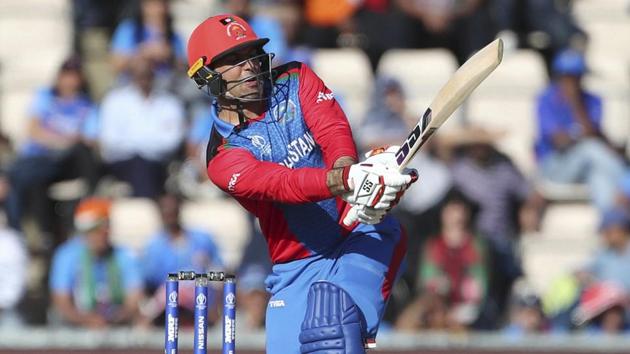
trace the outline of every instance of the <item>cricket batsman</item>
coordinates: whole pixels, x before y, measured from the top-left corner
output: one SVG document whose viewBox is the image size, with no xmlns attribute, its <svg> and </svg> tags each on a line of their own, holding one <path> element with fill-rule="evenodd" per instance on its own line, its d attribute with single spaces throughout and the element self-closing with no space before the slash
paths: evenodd
<svg viewBox="0 0 630 354">
<path fill-rule="evenodd" d="M 417 179 L 415 171 L 398 172 L 394 160 L 395 148 L 385 149 L 360 163 L 347 119 L 331 92 L 309 67 L 302 63 L 292 62 L 271 68 L 273 55 L 262 50 L 268 39 L 257 37 L 248 23 L 234 15 L 225 14 L 208 18 L 193 30 L 188 42 L 189 76 L 212 97 L 216 115 L 207 149 L 207 172 L 210 179 L 259 219 L 273 265 L 272 273 L 266 278 L 266 286 L 271 295 L 267 310 L 267 353 L 278 354 L 319 353 L 358 354 L 373 346 L 381 318 L 406 250 L 406 239 L 399 223 L 387 213 L 398 201 L 406 189 Z M 347 213 L 353 205 L 359 213 Z"/>
</svg>

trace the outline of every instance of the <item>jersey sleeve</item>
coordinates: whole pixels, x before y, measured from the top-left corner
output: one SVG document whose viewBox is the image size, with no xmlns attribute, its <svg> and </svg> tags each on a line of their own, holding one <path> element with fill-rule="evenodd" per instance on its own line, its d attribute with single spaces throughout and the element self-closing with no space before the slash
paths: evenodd
<svg viewBox="0 0 630 354">
<path fill-rule="evenodd" d="M 250 152 L 241 148 L 222 148 L 208 163 L 208 175 L 212 182 L 224 191 L 234 197 L 260 201 L 269 201 L 295 204 L 319 201 L 333 197 L 326 184 L 327 169 L 309 168 L 290 169 L 275 163 L 257 160 Z"/>
<path fill-rule="evenodd" d="M 349 156 L 357 160 L 357 151 L 354 143 L 350 126 L 344 113 L 334 97 L 332 92 L 325 86 L 323 82 L 306 64 L 302 64 L 300 70 L 300 79 L 299 94 L 301 106 L 305 122 L 313 134 L 315 139 L 322 149 L 324 159 L 326 166 L 331 167 L 338 158 L 345 156 Z"/>
</svg>

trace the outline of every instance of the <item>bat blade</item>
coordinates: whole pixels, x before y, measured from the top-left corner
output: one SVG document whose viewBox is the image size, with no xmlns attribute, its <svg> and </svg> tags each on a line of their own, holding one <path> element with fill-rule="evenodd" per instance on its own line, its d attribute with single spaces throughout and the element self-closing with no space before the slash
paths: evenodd
<svg viewBox="0 0 630 354">
<path fill-rule="evenodd" d="M 403 170 L 421 146 L 423 146 L 434 133 L 452 114 L 474 90 L 484 80 L 492 73 L 501 62 L 503 55 L 503 43 L 501 39 L 497 39 L 476 53 L 463 64 L 440 90 L 420 119 L 418 123 L 396 153 L 396 160 L 399 170 Z"/>
</svg>

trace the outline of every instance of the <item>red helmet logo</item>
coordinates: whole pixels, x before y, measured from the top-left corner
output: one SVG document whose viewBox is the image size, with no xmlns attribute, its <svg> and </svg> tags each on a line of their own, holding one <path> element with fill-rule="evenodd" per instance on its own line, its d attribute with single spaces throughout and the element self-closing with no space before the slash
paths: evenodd
<svg viewBox="0 0 630 354">
<path fill-rule="evenodd" d="M 241 39 L 246 38 L 246 28 L 238 22 L 231 22 L 227 27 L 227 35 L 231 37 L 233 37 L 237 40 Z"/>
</svg>

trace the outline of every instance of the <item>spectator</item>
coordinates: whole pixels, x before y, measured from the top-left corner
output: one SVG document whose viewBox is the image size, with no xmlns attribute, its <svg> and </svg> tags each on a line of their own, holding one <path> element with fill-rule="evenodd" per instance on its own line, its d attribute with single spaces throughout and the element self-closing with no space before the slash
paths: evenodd
<svg viewBox="0 0 630 354">
<path fill-rule="evenodd" d="M 300 33 L 302 21 L 301 16 L 302 9 L 298 3 L 292 2 L 285 2 L 275 8 L 275 14 L 282 27 L 284 37 L 286 41 L 286 52 L 276 61 L 281 62 L 299 61 L 311 65 L 312 61 L 313 49 L 307 45 L 300 42 Z"/>
<path fill-rule="evenodd" d="M 516 339 L 528 335 L 544 333 L 548 331 L 548 324 L 544 314 L 540 297 L 534 293 L 525 289 L 520 289 L 517 282 L 514 287 L 514 293 L 512 297 L 509 314 L 509 322 L 503 332 L 507 337 Z"/>
<path fill-rule="evenodd" d="M 543 308 L 545 316 L 549 319 L 550 329 L 556 333 L 567 333 L 576 326 L 572 320 L 572 314 L 579 304 L 581 288 L 580 280 L 576 271 L 568 274 L 564 274 L 557 278 L 552 280 L 547 289 L 543 297 Z"/>
<path fill-rule="evenodd" d="M 613 209 L 604 213 L 599 228 L 603 238 L 603 246 L 585 268 L 579 270 L 569 277 L 565 277 L 553 283 L 545 299 L 546 310 L 550 315 L 555 330 L 565 331 L 577 326 L 581 326 L 597 317 L 604 309 L 594 309 L 593 306 L 597 306 L 599 296 L 596 290 L 602 283 L 609 284 L 604 288 L 610 290 L 612 295 L 618 288 L 620 292 L 630 292 L 630 282 L 627 275 L 630 270 L 630 219 L 626 211 L 622 209 Z M 615 316 L 616 309 L 612 309 L 611 316 Z M 582 301 L 579 294 L 582 289 Z M 569 318 L 573 313 L 573 319 Z M 598 318 L 595 322 L 600 323 Z M 590 291 L 590 295 L 585 294 Z"/>
<path fill-rule="evenodd" d="M 265 283 L 265 279 L 271 267 L 266 267 L 256 264 L 252 264 L 242 269 L 238 278 L 239 285 L 238 292 L 238 301 L 242 308 L 242 317 L 246 326 L 250 330 L 264 330 L 267 305 L 270 295 L 266 292 Z"/>
<path fill-rule="evenodd" d="M 623 288 L 625 292 L 630 292 L 630 277 L 628 277 L 630 270 L 630 219 L 628 216 L 627 211 L 619 209 L 613 209 L 604 213 L 599 229 L 603 237 L 603 248 L 597 252 L 589 266 L 581 272 L 580 277 L 583 282 L 587 285 L 594 282 L 612 282 Z"/>
<path fill-rule="evenodd" d="M 602 212 L 613 207 L 618 185 L 624 173 L 624 162 L 609 146 L 601 131 L 602 113 L 602 103 L 601 98 L 585 90 L 582 86 L 581 78 L 587 71 L 584 56 L 575 50 L 566 50 L 558 54 L 553 62 L 554 81 L 539 95 L 537 104 L 538 134 L 535 147 L 540 173 L 543 179 L 560 183 L 587 183 L 590 191 L 590 197 L 595 206 Z"/>
<path fill-rule="evenodd" d="M 23 296 L 26 289 L 27 274 L 28 266 L 28 258 L 27 251 L 21 236 L 14 231 L 3 226 L 0 230 L 0 282 L 2 286 L 0 289 L 0 328 L 13 328 L 23 323 L 23 319 L 18 310 L 17 307 Z"/>
<path fill-rule="evenodd" d="M 72 0 L 73 30 L 74 50 L 83 60 L 88 83 L 93 100 L 100 101 L 107 90 L 113 83 L 114 76 L 111 65 L 108 60 L 111 37 L 119 21 L 127 9 L 129 2 L 121 0 Z"/>
<path fill-rule="evenodd" d="M 448 197 L 441 214 L 441 231 L 438 237 L 428 240 L 424 248 L 419 282 L 421 289 L 419 297 L 405 310 L 398 320 L 397 327 L 406 330 L 422 328 L 426 326 L 430 329 L 464 329 L 476 319 L 487 289 L 487 269 L 485 247 L 482 240 L 472 232 L 472 204 L 462 195 L 454 190 Z M 435 314 L 436 309 L 426 308 L 430 305 L 440 304 L 437 308 L 447 312 L 440 315 Z M 432 318 L 444 319 L 445 323 L 441 324 L 431 322 Z"/>
<path fill-rule="evenodd" d="M 394 48 L 404 48 L 415 47 L 414 39 L 417 33 L 417 28 L 410 32 L 407 23 L 408 17 L 396 7 L 396 1 L 390 0 L 370 0 L 360 2 L 357 10 L 352 19 L 353 24 L 354 36 L 346 34 L 343 38 L 343 42 L 352 44 L 354 42 L 360 46 L 365 52 L 371 64 L 373 71 L 376 72 L 378 68 L 378 64 L 382 55 L 389 49 Z M 387 28 L 387 31 L 383 31 L 382 28 Z"/>
<path fill-rule="evenodd" d="M 143 271 L 148 289 L 155 289 L 163 284 L 167 274 L 181 270 L 192 270 L 198 272 L 205 272 L 222 268 L 223 264 L 217 247 L 213 240 L 213 236 L 203 231 L 184 228 L 181 223 L 180 214 L 182 201 L 180 197 L 173 194 L 165 194 L 159 198 L 158 203 L 164 227 L 159 233 L 152 237 L 144 251 L 143 262 Z"/>
<path fill-rule="evenodd" d="M 143 290 L 141 271 L 129 252 L 125 249 L 112 246 L 110 239 L 109 221 L 111 204 L 109 200 L 91 197 L 80 202 L 75 213 L 75 224 L 78 234 L 61 245 L 55 252 L 50 273 L 50 285 L 52 296 L 53 309 L 63 323 L 82 327 L 97 328 L 133 323 L 139 320 L 138 306 Z"/>
<path fill-rule="evenodd" d="M 398 144 L 403 141 L 410 130 L 408 122 L 412 119 L 407 116 L 404 93 L 400 82 L 393 78 L 387 77 L 378 77 L 375 83 L 374 88 L 371 96 L 370 105 L 365 117 L 362 121 L 358 134 L 362 150 L 366 151 L 387 145 Z"/>
<path fill-rule="evenodd" d="M 280 65 L 284 63 L 287 55 L 287 43 L 282 26 L 276 18 L 252 11 L 250 0 L 222 0 L 225 12 L 236 15 L 242 18 L 250 24 L 254 32 L 260 37 L 271 39 L 264 47 L 266 53 L 275 53 L 274 64 Z"/>
<path fill-rule="evenodd" d="M 264 237 L 257 222 L 254 218 L 250 217 L 249 219 L 252 231 L 249 242 L 245 248 L 241 264 L 238 273 L 239 290 L 237 296 L 237 300 L 241 305 L 247 328 L 252 329 L 264 329 L 267 305 L 269 299 L 269 295 L 266 291 L 265 282 L 266 275 L 271 273 L 271 263 L 269 259 Z"/>
<path fill-rule="evenodd" d="M 301 41 L 308 46 L 315 48 L 337 48 L 340 34 L 351 31 L 350 19 L 356 10 L 358 4 L 354 1 L 348 0 L 305 0 L 303 7 L 303 17 L 304 21 L 301 33 Z"/>
<path fill-rule="evenodd" d="M 89 118 L 94 114 L 95 109 L 88 95 L 86 83 L 82 74 L 80 61 L 76 58 L 69 58 L 63 62 L 52 86 L 39 90 L 29 110 L 28 136 L 25 143 L 18 155 L 17 160 L 10 166 L 7 174 L 10 185 L 10 191 L 7 200 L 7 213 L 9 225 L 16 230 L 21 230 L 22 219 L 25 214 L 25 204 L 31 204 L 41 233 L 50 234 L 55 231 L 55 221 L 54 212 L 47 195 L 47 188 L 56 181 L 78 178 L 84 178 L 90 190 L 94 188 L 99 177 L 96 159 L 90 147 L 93 143 L 93 134 L 89 125 Z"/>
<path fill-rule="evenodd" d="M 516 252 L 519 234 L 521 230 L 536 228 L 540 217 L 526 225 L 524 221 L 532 219 L 522 215 L 539 215 L 542 208 L 542 200 L 510 160 L 494 148 L 493 142 L 498 136 L 496 132 L 492 132 L 476 127 L 470 127 L 461 133 L 453 132 L 451 137 L 459 147 L 456 152 L 451 167 L 455 187 L 479 206 L 479 211 L 474 228 L 486 238 L 492 270 L 489 293 L 484 310 L 483 323 L 477 324 L 485 328 L 495 328 L 506 309 L 508 297 L 514 280 L 522 274 L 520 260 Z"/>
<path fill-rule="evenodd" d="M 86 48 L 85 42 L 92 43 L 89 38 L 95 32 L 104 32 L 107 37 L 111 35 L 115 29 L 120 18 L 126 10 L 125 1 L 119 0 L 72 0 L 72 9 L 74 32 L 74 45 L 76 53 L 83 53 L 92 48 L 88 45 Z"/>
<path fill-rule="evenodd" d="M 132 81 L 129 85 L 111 91 L 105 98 L 101 106 L 99 140 L 102 157 L 109 172 L 118 179 L 130 184 L 135 197 L 157 198 L 162 192 L 167 175 L 167 166 L 179 149 L 183 139 L 185 124 L 185 113 L 182 103 L 177 97 L 154 86 L 154 73 L 149 62 L 137 56 L 130 66 Z"/>
<path fill-rule="evenodd" d="M 223 193 L 208 180 L 205 163 L 206 150 L 213 124 L 213 117 L 217 114 L 214 105 L 209 106 L 205 105 L 197 110 L 186 136 L 186 159 L 181 165 L 177 174 L 177 188 L 185 197 L 194 199 L 201 198 L 213 199 L 219 196 Z"/>
<path fill-rule="evenodd" d="M 627 210 L 630 210 L 630 169 L 625 174 L 621 181 L 619 188 L 620 190 L 618 194 L 616 199 L 617 199 L 616 203 L 619 207 L 624 208 Z"/>
<path fill-rule="evenodd" d="M 504 39 L 507 50 L 514 49 L 519 47 L 532 48 L 540 52 L 550 69 L 554 54 L 565 48 L 584 48 L 587 40 L 586 34 L 577 24 L 571 13 L 571 7 L 566 5 L 574 1 L 523 0 L 491 0 L 489 5 L 498 36 Z"/>
<path fill-rule="evenodd" d="M 407 1 L 403 0 L 395 0 L 395 4 L 405 16 L 401 20 L 407 25 L 406 34 L 412 38 L 411 47 L 415 48 L 442 47 L 449 48 L 454 54 L 460 64 L 464 63 L 475 51 L 481 48 L 491 41 L 494 36 L 494 30 L 491 24 L 489 12 L 484 1 L 476 0 L 449 1 L 425 0 Z"/>
<path fill-rule="evenodd" d="M 185 68 L 186 55 L 182 38 L 175 32 L 172 17 L 168 0 L 138 0 L 139 6 L 135 9 L 133 17 L 122 22 L 117 26 L 111 43 L 112 61 L 115 72 L 124 78 L 129 72 L 134 57 L 139 55 L 145 58 L 156 70 L 159 85 L 170 84 L 171 75 L 174 70 L 179 70 Z"/>
<path fill-rule="evenodd" d="M 159 207 L 164 229 L 152 237 L 144 250 L 142 266 L 146 285 L 146 290 L 151 294 L 152 300 L 145 316 L 152 321 L 157 318 L 164 311 L 164 281 L 168 273 L 172 273 L 182 270 L 192 270 L 199 273 L 221 270 L 223 265 L 218 249 L 213 241 L 213 237 L 207 233 L 202 231 L 184 228 L 181 223 L 180 213 L 182 201 L 179 196 L 172 194 L 163 194 L 158 201 Z M 194 285 L 190 284 L 182 284 L 181 302 L 183 307 L 188 310 L 187 316 L 191 314 L 194 309 Z M 217 311 L 216 292 L 210 291 L 209 296 L 209 308 L 213 309 L 209 320 L 214 321 L 217 317 Z"/>
<path fill-rule="evenodd" d="M 198 160 L 205 166 L 205 151 L 213 124 L 212 125 L 213 119 L 217 114 L 216 109 L 214 105 L 210 105 L 196 114 L 186 137 L 186 149 L 188 158 Z M 204 172 L 204 176 L 206 175 L 205 171 L 205 167 L 203 167 Z"/>
<path fill-rule="evenodd" d="M 443 158 L 438 141 L 439 137 L 435 137 L 422 147 L 424 148 L 410 162 L 409 167 L 419 170 L 419 177 L 424 183 L 416 185 L 407 192 L 406 196 L 393 211 L 404 226 L 409 236 L 408 244 L 409 249 L 421 249 L 423 243 L 431 236 L 440 233 L 440 212 L 453 186 L 453 180 L 449 169 Z M 406 283 L 411 291 L 410 295 L 414 296 L 419 284 L 417 284 L 420 267 L 420 252 L 408 252 L 406 257 L 408 266 L 401 280 Z M 397 301 L 407 302 L 410 300 L 402 298 L 395 293 L 388 308 L 393 308 Z"/>
<path fill-rule="evenodd" d="M 586 288 L 582 294 L 579 305 L 574 312 L 573 319 L 576 325 L 585 328 L 586 332 L 592 334 L 602 334 L 611 335 L 627 333 L 629 326 L 627 311 L 628 301 L 629 300 L 627 291 L 613 283 L 600 282 Z"/>
</svg>

